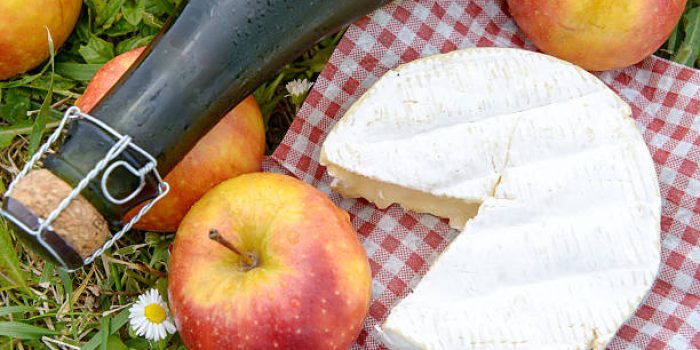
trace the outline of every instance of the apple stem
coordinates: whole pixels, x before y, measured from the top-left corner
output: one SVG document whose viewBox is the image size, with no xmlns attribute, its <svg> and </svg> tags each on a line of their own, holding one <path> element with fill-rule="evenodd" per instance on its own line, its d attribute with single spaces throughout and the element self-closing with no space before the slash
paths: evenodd
<svg viewBox="0 0 700 350">
<path fill-rule="evenodd" d="M 241 251 L 230 242 L 221 235 L 218 230 L 212 228 L 209 232 L 209 238 L 213 240 L 240 256 L 245 265 L 244 268 L 247 270 L 251 269 L 257 266 L 257 260 L 256 256 L 250 253 L 244 252 Z"/>
</svg>

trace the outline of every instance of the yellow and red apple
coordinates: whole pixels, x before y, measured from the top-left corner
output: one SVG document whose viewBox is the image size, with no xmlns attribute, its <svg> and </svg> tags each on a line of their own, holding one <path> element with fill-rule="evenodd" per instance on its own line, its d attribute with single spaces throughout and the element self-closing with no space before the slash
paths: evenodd
<svg viewBox="0 0 700 350">
<path fill-rule="evenodd" d="M 0 4 L 0 81 L 25 72 L 39 65 L 49 57 L 49 51 L 47 29 L 50 33 L 56 50 L 63 45 L 73 30 L 79 16 L 83 0 L 2 0 Z"/>
<path fill-rule="evenodd" d="M 202 137 L 190 152 L 163 178 L 170 186 L 170 192 L 149 211 L 135 226 L 139 229 L 152 231 L 169 232 L 177 230 L 179 223 L 193 204 L 210 189 L 223 181 L 241 174 L 260 171 L 265 148 L 265 132 L 260 109 L 253 97 L 249 97 L 227 113 L 218 124 Z M 76 106 L 88 113 L 129 68 L 142 52 L 144 48 L 138 48 L 122 54 L 109 61 L 97 72 L 81 97 L 76 102 Z M 134 215 L 135 209 L 128 214 L 127 219 Z"/>
<path fill-rule="evenodd" d="M 684 9 L 686 0 L 507 0 L 510 12 L 518 25 L 532 42 L 543 52 L 563 59 L 592 71 L 600 71 L 627 66 L 639 62 L 653 53 L 661 46 L 677 24 Z"/>
<path fill-rule="evenodd" d="M 371 288 L 371 275 L 368 260 L 346 213 L 334 205 L 324 193 L 294 178 L 278 174 L 255 173 L 243 175 L 224 182 L 210 191 L 195 204 L 178 229 L 171 254 L 168 290 L 170 307 L 184 344 L 190 349 L 348 349 L 359 334 L 369 307 Z M 236 252 L 208 238 L 213 229 L 242 254 L 252 254 L 257 262 L 251 266 Z"/>
</svg>

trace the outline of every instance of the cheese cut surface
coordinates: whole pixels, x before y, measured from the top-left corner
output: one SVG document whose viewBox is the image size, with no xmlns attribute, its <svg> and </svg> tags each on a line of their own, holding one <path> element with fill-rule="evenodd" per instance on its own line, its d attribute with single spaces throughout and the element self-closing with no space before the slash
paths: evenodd
<svg viewBox="0 0 700 350">
<path fill-rule="evenodd" d="M 660 261 L 660 196 L 654 164 L 632 118 L 629 106 L 594 76 L 571 64 L 541 54 L 515 49 L 482 48 L 458 51 L 414 61 L 387 73 L 352 106 L 325 139 L 320 159 L 334 178 L 333 188 L 349 197 L 364 197 L 383 208 L 395 202 L 408 209 L 449 218 L 452 226 L 462 231 L 435 262 L 411 294 L 394 306 L 380 330 L 386 344 L 395 349 L 601 349 L 634 310 L 653 283 Z"/>
</svg>

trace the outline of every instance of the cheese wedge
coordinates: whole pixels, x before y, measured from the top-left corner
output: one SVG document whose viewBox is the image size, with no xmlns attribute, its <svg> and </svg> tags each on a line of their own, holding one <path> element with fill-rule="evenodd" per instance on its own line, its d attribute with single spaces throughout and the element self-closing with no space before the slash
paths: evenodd
<svg viewBox="0 0 700 350">
<path fill-rule="evenodd" d="M 546 55 L 516 49 L 482 48 L 463 50 L 418 60 L 386 73 L 349 110 L 335 126 L 323 144 L 320 160 L 334 178 L 333 188 L 348 197 L 363 197 L 383 208 L 395 202 L 411 210 L 449 218 L 451 226 L 462 231 L 435 262 L 411 294 L 394 306 L 380 330 L 384 341 L 392 349 L 602 349 L 637 306 L 653 282 L 660 262 L 660 196 L 654 164 L 631 116 L 630 107 L 593 75 L 575 66 Z"/>
</svg>

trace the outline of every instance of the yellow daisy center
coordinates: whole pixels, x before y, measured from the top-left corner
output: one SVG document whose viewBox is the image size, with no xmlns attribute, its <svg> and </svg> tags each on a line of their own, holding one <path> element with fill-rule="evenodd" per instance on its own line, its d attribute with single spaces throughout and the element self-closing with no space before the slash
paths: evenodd
<svg viewBox="0 0 700 350">
<path fill-rule="evenodd" d="M 150 304 L 145 307 L 144 312 L 145 317 L 151 322 L 155 324 L 159 324 L 163 322 L 166 318 L 166 311 L 163 307 L 158 304 Z"/>
</svg>

